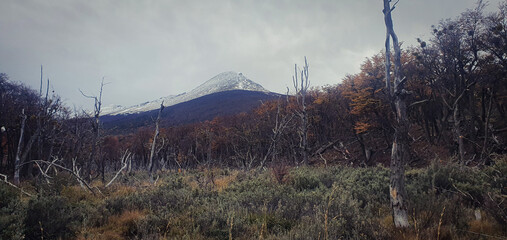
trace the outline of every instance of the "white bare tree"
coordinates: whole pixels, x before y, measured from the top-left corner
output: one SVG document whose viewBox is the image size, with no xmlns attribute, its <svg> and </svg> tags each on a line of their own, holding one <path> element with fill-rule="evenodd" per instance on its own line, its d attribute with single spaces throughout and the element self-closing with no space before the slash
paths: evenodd
<svg viewBox="0 0 507 240">
<path fill-rule="evenodd" d="M 305 56 L 305 63 L 302 69 L 298 69 L 297 63 L 295 66 L 295 73 L 293 77 L 293 83 L 296 93 L 296 99 L 298 107 L 296 110 L 296 114 L 300 119 L 300 124 L 298 133 L 300 138 L 300 146 L 302 158 L 302 162 L 304 165 L 308 164 L 309 149 L 308 146 L 308 132 L 309 122 L 306 101 L 307 96 L 310 84 L 307 58 Z M 300 76 L 298 80 L 298 75 Z"/>
<path fill-rule="evenodd" d="M 409 124 L 407 114 L 406 97 L 410 94 L 403 88 L 407 78 L 402 78 L 401 65 L 401 55 L 400 44 L 397 36 L 394 31 L 391 14 L 398 2 L 394 3 L 391 7 L 391 0 L 383 0 L 384 6 L 383 10 L 386 29 L 385 56 L 386 88 L 389 94 L 392 108 L 395 114 L 396 118 L 394 125 L 395 132 L 392 147 L 391 161 L 390 168 L 391 172 L 390 179 L 390 197 L 393 214 L 394 226 L 403 228 L 409 226 L 406 205 L 406 195 L 404 179 L 404 164 L 408 162 L 409 158 L 408 132 Z M 394 55 L 394 81 L 391 81 L 391 46 L 390 41 L 391 37 L 393 41 Z"/>
</svg>

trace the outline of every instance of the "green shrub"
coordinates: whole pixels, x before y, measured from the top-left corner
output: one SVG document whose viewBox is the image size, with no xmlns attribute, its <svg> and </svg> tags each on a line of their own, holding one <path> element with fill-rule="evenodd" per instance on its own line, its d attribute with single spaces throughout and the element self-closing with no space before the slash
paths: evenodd
<svg viewBox="0 0 507 240">
<path fill-rule="evenodd" d="M 49 239 L 68 239 L 76 236 L 75 232 L 80 225 L 82 219 L 79 213 L 79 209 L 70 207 L 65 198 L 57 196 L 40 196 L 30 200 L 27 207 L 26 217 L 24 221 L 25 227 L 25 235 L 27 239 L 42 239 L 40 238 Z"/>
<path fill-rule="evenodd" d="M 290 174 L 291 179 L 290 183 L 295 189 L 299 191 L 310 190 L 314 189 L 318 187 L 322 184 L 320 180 L 317 172 L 312 171 L 312 169 L 308 168 L 298 168 L 291 171 L 291 176 Z"/>
<path fill-rule="evenodd" d="M 24 239 L 23 230 L 25 227 L 23 220 L 26 214 L 25 205 L 20 197 L 19 191 L 13 188 L 2 183 L 0 183 L 0 239 Z"/>
<path fill-rule="evenodd" d="M 183 174 L 170 174 L 162 176 L 156 186 L 135 179 L 129 182 L 129 186 L 119 185 L 95 196 L 82 191 L 74 181 L 65 184 L 65 175 L 52 186 L 47 186 L 43 183 L 37 184 L 39 196 L 27 202 L 21 198 L 19 192 L 0 186 L 0 238 L 5 239 L 38 239 L 42 236 L 47 239 L 89 238 L 94 239 L 112 238 L 153 239 L 228 239 L 231 234 L 234 239 L 249 239 L 253 238 L 278 239 L 400 239 L 400 232 L 393 226 L 389 198 L 389 170 L 382 167 L 356 168 L 336 166 L 326 168 L 310 167 L 290 168 L 283 181 L 277 181 L 270 170 L 245 171 L 222 169 L 191 170 Z M 403 238 L 434 239 L 441 220 L 441 238 L 466 239 L 471 236 L 466 231 L 483 231 L 495 236 L 505 236 L 505 217 L 506 205 L 503 201 L 507 182 L 507 157 L 495 159 L 495 165 L 479 168 L 473 168 L 454 165 L 433 164 L 425 168 L 407 170 L 406 175 L 407 204 L 411 227 L 403 233 Z M 478 211 L 482 213 L 483 220 L 476 220 L 474 214 Z"/>
</svg>

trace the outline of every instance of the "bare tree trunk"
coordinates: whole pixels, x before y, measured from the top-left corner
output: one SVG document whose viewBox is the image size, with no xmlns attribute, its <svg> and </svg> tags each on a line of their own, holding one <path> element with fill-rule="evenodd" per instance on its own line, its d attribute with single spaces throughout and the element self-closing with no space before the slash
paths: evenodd
<svg viewBox="0 0 507 240">
<path fill-rule="evenodd" d="M 92 124 L 92 128 L 94 135 L 91 152 L 90 153 L 88 162 L 85 165 L 85 174 L 84 178 L 87 180 L 91 180 L 91 171 L 92 163 L 94 162 L 100 138 L 100 116 L 102 103 L 102 99 L 103 87 L 105 86 L 104 81 L 104 77 L 101 82 L 99 97 L 95 96 L 91 96 L 84 94 L 80 89 L 82 96 L 89 98 L 94 99 L 94 118 Z M 100 167 L 97 165 L 98 169 Z"/>
<path fill-rule="evenodd" d="M 492 101 L 493 99 L 492 94 L 493 96 L 492 92 L 489 101 L 487 112 L 485 117 L 484 130 L 484 138 L 483 147 L 481 153 L 481 158 L 482 164 L 488 163 L 487 162 L 490 156 L 489 155 L 489 151 L 487 150 L 487 146 L 489 135 L 488 137 L 489 131 L 489 126 L 492 108 Z"/>
<path fill-rule="evenodd" d="M 42 159 L 42 151 L 41 134 L 37 134 L 37 143 L 38 159 Z M 39 97 L 42 98 L 43 78 L 43 67 L 41 64 L 40 82 L 40 86 Z M 37 124 L 37 128 L 40 129 L 42 128 L 42 123 L 41 118 L 42 110 L 40 109 L 38 113 Z M 42 105 L 42 109 L 45 109 L 48 95 L 46 93 L 46 102 L 45 100 L 43 107 Z M 47 86 L 47 90 L 49 87 L 49 83 Z M 45 113 L 47 112 L 45 111 L 44 111 Z"/>
<path fill-rule="evenodd" d="M 406 196 L 404 178 L 404 165 L 409 159 L 408 132 L 409 123 L 406 117 L 406 105 L 405 100 L 398 97 L 396 97 L 395 101 L 397 125 L 395 129 L 395 134 L 392 149 L 390 171 L 391 169 L 390 184 L 391 203 L 393 212 L 393 219 L 396 227 L 409 227 L 407 212 L 405 203 L 406 201 Z"/>
<path fill-rule="evenodd" d="M 134 156 L 130 156 L 128 159 L 127 166 L 128 164 L 127 169 L 127 174 L 129 174 L 130 176 L 132 169 L 132 157 Z"/>
<path fill-rule="evenodd" d="M 459 109 L 459 104 L 456 104 L 453 110 L 454 125 L 455 137 L 458 144 L 458 150 L 460 163 L 463 165 L 465 164 L 465 151 L 463 138 L 463 134 L 461 130 L 461 117 Z"/>
<path fill-rule="evenodd" d="M 390 193 L 391 205 L 393 213 L 393 219 L 395 227 L 409 227 L 407 211 L 405 203 L 406 197 L 404 178 L 404 165 L 409 159 L 408 133 L 409 123 L 406 110 L 407 110 L 405 99 L 408 94 L 404 89 L 404 84 L 406 79 L 401 77 L 401 51 L 397 36 L 394 31 L 391 13 L 395 9 L 395 4 L 391 7 L 390 0 L 383 0 L 384 6 L 383 10 L 386 29 L 386 57 L 385 61 L 386 69 L 386 84 L 391 100 L 392 106 L 396 116 L 394 141 L 392 146 L 391 163 L 390 168 L 391 172 L 390 181 Z M 394 58 L 394 81 L 393 86 L 391 89 L 390 66 L 390 38 L 393 38 Z"/>
<path fill-rule="evenodd" d="M 273 161 L 277 154 L 277 148 L 279 139 L 285 129 L 291 120 L 293 115 L 287 116 L 288 115 L 281 116 L 280 110 L 281 108 L 281 104 L 280 100 L 278 100 L 277 105 L 277 110 L 275 118 L 275 125 L 272 131 L 273 134 L 270 139 L 271 141 L 267 151 L 262 160 L 260 166 L 261 170 L 265 165 L 265 164 L 267 160 L 270 155 Z M 287 95 L 288 97 L 288 93 L 287 91 Z"/>
<path fill-rule="evenodd" d="M 151 152 L 150 154 L 148 170 L 149 170 L 150 179 L 153 183 L 154 179 L 153 181 L 154 162 L 153 159 L 155 152 L 156 141 L 159 134 L 159 126 L 162 110 L 163 112 L 164 107 L 162 102 L 159 110 L 156 122 L 156 127 L 154 136 L 151 148 Z"/>
<path fill-rule="evenodd" d="M 24 109 L 22 109 L 22 113 L 21 114 L 22 118 L 21 125 L 20 136 L 17 148 L 15 160 L 15 165 L 14 180 L 14 184 L 19 184 L 20 182 L 20 172 L 21 164 L 20 157 L 23 142 L 25 126 L 26 121 L 27 117 L 24 112 Z"/>
<path fill-rule="evenodd" d="M 458 148 L 459 160 L 462 165 L 466 165 L 465 158 L 466 153 L 465 151 L 464 140 L 464 136 L 461 128 L 462 116 L 461 101 L 461 100 L 465 95 L 468 90 L 468 88 L 474 84 L 475 83 L 472 83 L 468 85 L 454 101 L 453 105 L 450 108 L 453 114 L 453 121 L 454 119 L 453 129 L 456 141 L 458 145 Z"/>
<path fill-rule="evenodd" d="M 25 124 L 27 116 L 24 113 L 24 108 L 22 111 L 22 126 L 20 139 L 20 143 L 17 148 L 16 159 L 15 168 L 15 177 L 14 181 L 17 185 L 19 182 L 20 167 L 25 163 L 34 143 L 37 139 L 38 145 L 38 149 L 37 147 L 39 158 L 43 157 L 42 156 L 41 138 L 42 126 L 42 113 L 46 114 L 47 108 L 49 82 L 49 78 L 48 81 L 45 102 L 36 110 L 38 111 L 37 116 L 37 128 L 34 133 L 29 139 L 26 145 L 22 148 L 22 142 L 24 138 L 24 132 Z M 42 97 L 42 65 L 41 67 L 41 76 L 40 93 L 39 97 Z"/>
<path fill-rule="evenodd" d="M 306 103 L 306 97 L 310 84 L 309 79 L 308 62 L 305 56 L 305 64 L 300 72 L 300 82 L 298 79 L 298 68 L 295 64 L 295 74 L 293 77 L 293 82 L 296 92 L 296 100 L 300 108 L 297 112 L 301 120 L 301 124 L 299 132 L 300 138 L 300 147 L 303 160 L 301 161 L 304 165 L 308 164 L 308 150 L 309 152 L 308 143 L 308 115 Z"/>
</svg>

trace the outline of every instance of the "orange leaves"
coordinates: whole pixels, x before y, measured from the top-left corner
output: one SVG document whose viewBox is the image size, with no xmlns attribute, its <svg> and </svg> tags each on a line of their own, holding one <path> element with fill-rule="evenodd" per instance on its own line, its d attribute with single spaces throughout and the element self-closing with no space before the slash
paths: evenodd
<svg viewBox="0 0 507 240">
<path fill-rule="evenodd" d="M 355 132 L 358 134 L 366 132 L 371 129 L 378 126 L 379 117 L 384 118 L 388 117 L 386 109 L 388 108 L 387 100 L 387 96 L 384 92 L 384 72 L 383 57 L 380 53 L 374 56 L 365 60 L 361 67 L 361 72 L 354 75 L 348 75 L 339 86 L 345 99 L 347 99 L 349 113 L 354 117 L 352 119 Z"/>
<path fill-rule="evenodd" d="M 356 122 L 354 126 L 354 129 L 357 134 L 360 134 L 365 132 L 369 130 L 368 129 L 372 126 L 368 123 L 364 122 Z"/>
<path fill-rule="evenodd" d="M 313 103 L 319 105 L 320 105 L 327 101 L 328 100 L 323 97 L 325 96 L 319 96 L 319 97 L 315 99 Z"/>
<path fill-rule="evenodd" d="M 374 98 L 374 94 L 370 93 L 372 92 L 372 88 L 371 87 L 367 87 L 367 88 L 357 90 L 357 92 L 356 93 L 349 96 L 351 99 L 351 103 L 350 105 L 352 108 L 350 113 L 356 115 L 361 115 L 373 110 L 379 107 L 381 103 L 379 99 Z"/>
</svg>

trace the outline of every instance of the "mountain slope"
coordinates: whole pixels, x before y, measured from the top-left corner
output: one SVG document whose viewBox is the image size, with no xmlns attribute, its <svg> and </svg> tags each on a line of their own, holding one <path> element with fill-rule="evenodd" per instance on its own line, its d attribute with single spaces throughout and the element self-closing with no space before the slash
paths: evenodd
<svg viewBox="0 0 507 240">
<path fill-rule="evenodd" d="M 210 79 L 204 83 L 187 93 L 183 93 L 178 95 L 172 95 L 129 107 L 125 107 L 118 105 L 104 107 L 102 110 L 102 116 L 111 115 L 119 115 L 134 114 L 154 110 L 159 108 L 163 100 L 165 106 L 172 106 L 180 103 L 189 101 L 210 94 L 234 90 L 240 90 L 262 92 L 267 93 L 269 92 L 260 85 L 250 80 L 240 73 L 230 71 L 221 73 Z"/>
<path fill-rule="evenodd" d="M 209 94 L 192 100 L 167 107 L 162 111 L 162 126 L 178 125 L 199 122 L 213 119 L 218 116 L 224 116 L 236 114 L 243 112 L 247 112 L 258 106 L 264 101 L 272 100 L 279 97 L 279 94 L 273 93 L 255 91 L 235 90 L 230 90 Z M 104 125 L 104 128 L 112 130 L 116 132 L 127 132 L 140 127 L 153 125 L 156 117 L 158 113 L 157 109 L 150 111 L 132 114 L 112 115 L 107 115 L 100 118 Z"/>
</svg>

